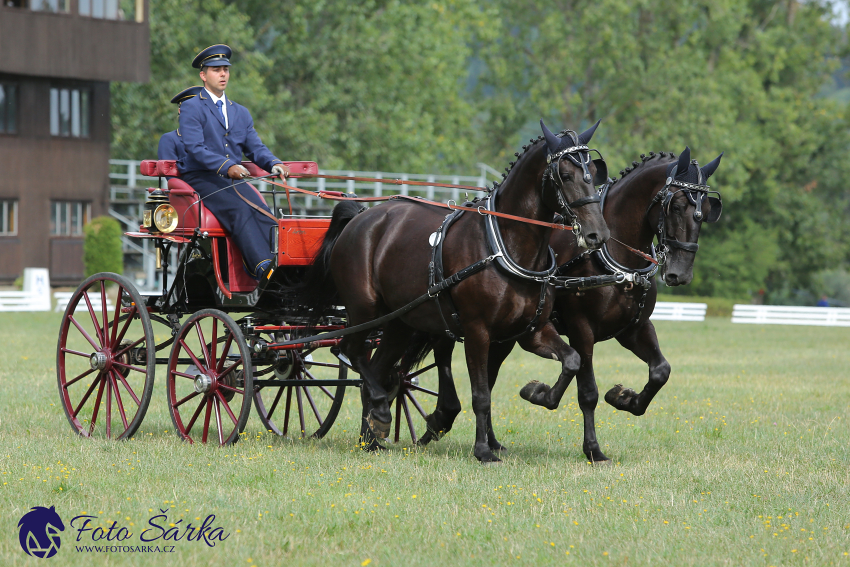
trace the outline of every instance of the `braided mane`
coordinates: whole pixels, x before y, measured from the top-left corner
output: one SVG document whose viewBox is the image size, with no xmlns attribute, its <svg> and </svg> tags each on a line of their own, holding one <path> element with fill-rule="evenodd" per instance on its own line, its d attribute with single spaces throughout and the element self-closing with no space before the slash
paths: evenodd
<svg viewBox="0 0 850 567">
<path fill-rule="evenodd" d="M 502 179 L 505 179 L 513 168 L 528 151 L 539 142 L 545 140 L 542 135 L 534 139 L 530 139 L 528 144 L 522 146 L 522 153 L 516 151 L 514 155 L 517 159 L 514 161 L 509 162 L 509 166 L 505 168 L 505 173 L 502 174 Z M 557 134 L 559 137 L 565 135 L 569 132 L 575 134 L 575 132 L 566 128 Z M 500 183 L 493 182 L 493 187 L 487 190 L 491 192 L 499 187 Z"/>
<path fill-rule="evenodd" d="M 677 156 L 672 152 L 662 152 L 657 153 L 653 152 L 649 152 L 649 155 L 641 154 L 640 157 L 641 161 L 633 161 L 630 167 L 626 167 L 625 169 L 620 171 L 620 178 L 613 177 L 611 183 L 613 185 L 651 160 L 657 157 L 660 159 L 669 157 L 670 158 L 676 158 Z"/>
</svg>

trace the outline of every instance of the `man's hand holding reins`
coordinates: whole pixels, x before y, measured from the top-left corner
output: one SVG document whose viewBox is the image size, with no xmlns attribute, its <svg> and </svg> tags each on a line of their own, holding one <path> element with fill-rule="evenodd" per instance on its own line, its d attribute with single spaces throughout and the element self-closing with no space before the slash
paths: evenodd
<svg viewBox="0 0 850 567">
<path fill-rule="evenodd" d="M 279 163 L 274 165 L 272 169 L 272 173 L 280 175 L 281 180 L 285 180 L 290 174 L 290 170 L 284 163 Z"/>
<path fill-rule="evenodd" d="M 229 178 L 237 180 L 249 177 L 251 175 L 248 171 L 244 166 L 240 165 L 234 165 L 228 168 L 227 174 Z"/>
</svg>

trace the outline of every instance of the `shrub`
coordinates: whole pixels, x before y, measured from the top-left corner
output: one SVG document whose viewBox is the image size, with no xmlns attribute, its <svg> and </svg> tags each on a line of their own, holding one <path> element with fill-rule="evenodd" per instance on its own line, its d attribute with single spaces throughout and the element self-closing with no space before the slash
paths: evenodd
<svg viewBox="0 0 850 567">
<path fill-rule="evenodd" d="M 123 257 L 121 240 L 122 232 L 120 225 L 115 219 L 107 216 L 96 217 L 84 227 L 84 254 L 83 258 L 86 277 L 99 272 L 110 272 L 121 274 L 123 270 Z"/>
</svg>

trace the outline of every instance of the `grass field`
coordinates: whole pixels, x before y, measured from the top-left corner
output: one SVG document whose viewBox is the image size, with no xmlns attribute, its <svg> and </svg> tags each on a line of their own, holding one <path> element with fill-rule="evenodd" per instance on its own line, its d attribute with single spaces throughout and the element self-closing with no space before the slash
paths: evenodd
<svg viewBox="0 0 850 567">
<path fill-rule="evenodd" d="M 184 444 L 175 437 L 165 403 L 164 380 L 160 380 L 141 431 L 129 442 L 86 441 L 73 434 L 59 404 L 54 365 L 59 314 L 0 314 L 0 504 L 2 508 L 1 565 L 41 564 L 20 550 L 17 523 L 32 506 L 54 506 L 65 522 L 61 549 L 50 565 L 156 564 L 161 565 L 523 565 L 850 565 L 850 329 L 737 325 L 716 317 L 701 323 L 658 323 L 659 336 L 674 373 L 645 416 L 636 419 L 601 402 L 597 414 L 598 436 L 614 467 L 591 467 L 581 453 L 581 422 L 572 384 L 561 408 L 553 412 L 531 406 L 517 396 L 529 378 L 554 382 L 560 364 L 517 352 L 506 361 L 493 396 L 495 431 L 511 450 L 502 466 L 481 467 L 471 455 L 474 429 L 461 348 L 454 368 L 465 412 L 447 437 L 422 451 L 402 442 L 380 455 L 364 454 L 355 448 L 360 392 L 351 389 L 336 425 L 323 441 L 288 440 L 262 433 L 260 421 L 253 415 L 242 441 L 228 448 Z M 76 551 L 75 545 L 92 544 L 87 531 L 79 544 L 68 522 L 77 515 L 91 515 L 104 529 L 116 521 L 134 534 L 120 545 L 174 545 L 172 553 Z M 178 529 L 215 513 L 215 525 L 231 535 L 214 547 L 190 540 L 141 543 L 138 535 L 161 510 Z M 614 342 L 597 346 L 596 371 L 602 393 L 618 382 L 642 388 L 647 372 L 645 366 Z"/>
</svg>

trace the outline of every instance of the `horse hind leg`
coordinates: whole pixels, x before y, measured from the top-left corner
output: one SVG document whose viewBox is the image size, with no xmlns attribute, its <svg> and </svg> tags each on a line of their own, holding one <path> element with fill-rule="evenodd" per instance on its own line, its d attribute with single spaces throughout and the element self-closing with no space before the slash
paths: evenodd
<svg viewBox="0 0 850 567">
<path fill-rule="evenodd" d="M 661 353 L 654 327 L 651 322 L 648 321 L 637 330 L 618 339 L 622 346 L 630 350 L 649 365 L 649 374 L 648 381 L 643 390 L 639 393 L 630 388 L 626 388 L 621 384 L 617 384 L 606 393 L 605 399 L 608 404 L 619 410 L 628 412 L 638 416 L 644 415 L 654 397 L 667 382 L 671 371 L 670 365 Z"/>
<path fill-rule="evenodd" d="M 513 349 L 516 343 L 513 341 L 503 343 L 492 343 L 490 347 L 490 351 L 488 359 L 488 386 L 491 393 L 498 377 L 498 373 L 504 361 Z M 488 445 L 492 451 L 502 453 L 507 453 L 508 449 L 497 440 L 492 424 L 492 408 L 487 421 L 487 437 Z"/>
</svg>

